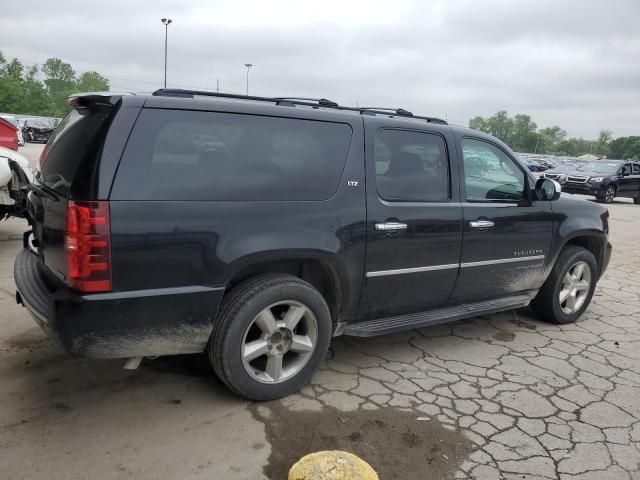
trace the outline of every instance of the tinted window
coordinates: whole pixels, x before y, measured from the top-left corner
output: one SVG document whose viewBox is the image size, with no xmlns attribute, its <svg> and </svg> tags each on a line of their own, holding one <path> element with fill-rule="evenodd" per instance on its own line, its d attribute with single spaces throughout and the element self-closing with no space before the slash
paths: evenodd
<svg viewBox="0 0 640 480">
<path fill-rule="evenodd" d="M 351 126 L 343 124 L 249 115 L 203 112 L 160 110 L 144 110 L 137 122 L 123 156 L 112 195 L 113 199 L 154 200 L 325 200 L 335 193 L 344 167 L 351 139 Z"/>
<path fill-rule="evenodd" d="M 60 122 L 50 138 L 46 147 L 46 155 L 42 162 L 40 179 L 48 186 L 61 193 L 67 195 L 76 172 L 83 162 L 96 163 L 109 125 L 111 110 L 105 109 L 89 113 L 88 109 L 79 111 L 74 109 Z M 90 181 L 95 180 L 79 175 L 77 181 Z"/>
<path fill-rule="evenodd" d="M 466 195 L 467 201 L 494 201 L 499 200 L 516 201 L 524 199 L 525 174 L 506 153 L 499 148 L 487 142 L 474 139 L 463 139 L 462 143 L 465 177 Z"/>
<path fill-rule="evenodd" d="M 374 151 L 377 191 L 381 197 L 388 200 L 411 201 L 442 201 L 450 198 L 449 179 L 449 168 L 446 148 L 444 140 L 440 135 L 410 131 L 385 129 L 378 131 L 375 141 Z"/>
<path fill-rule="evenodd" d="M 633 164 L 633 175 L 640 175 L 640 164 Z"/>
</svg>

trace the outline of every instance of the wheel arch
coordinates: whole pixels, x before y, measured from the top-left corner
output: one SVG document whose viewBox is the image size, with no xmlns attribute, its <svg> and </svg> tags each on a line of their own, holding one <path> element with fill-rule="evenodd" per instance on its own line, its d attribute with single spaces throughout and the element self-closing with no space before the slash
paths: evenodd
<svg viewBox="0 0 640 480">
<path fill-rule="evenodd" d="M 561 246 L 558 250 L 556 257 L 554 260 L 554 265 L 559 254 L 566 246 L 571 245 L 581 247 L 592 253 L 595 257 L 599 272 L 597 273 L 600 275 L 603 269 L 605 259 L 606 239 L 606 235 L 602 232 L 589 230 L 587 231 L 576 232 L 568 238 L 565 238 Z"/>
<path fill-rule="evenodd" d="M 347 290 L 341 270 L 334 261 L 322 256 L 297 256 L 291 257 L 272 258 L 272 259 L 247 262 L 237 268 L 227 281 L 225 287 L 226 292 L 230 292 L 235 286 L 250 278 L 261 275 L 278 273 L 291 275 L 306 281 L 319 291 L 329 306 L 332 322 L 337 322 L 346 300 Z"/>
</svg>

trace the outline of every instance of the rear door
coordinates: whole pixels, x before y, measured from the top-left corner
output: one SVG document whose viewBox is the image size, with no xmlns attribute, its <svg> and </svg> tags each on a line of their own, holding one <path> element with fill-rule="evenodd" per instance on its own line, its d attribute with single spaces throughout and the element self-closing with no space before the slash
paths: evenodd
<svg viewBox="0 0 640 480">
<path fill-rule="evenodd" d="M 530 201 L 529 186 L 532 180 L 524 169 L 503 146 L 485 139 L 459 135 L 459 154 L 462 158 L 461 168 L 464 221 L 460 275 L 454 293 L 454 302 L 465 303 L 497 297 L 539 288 L 544 280 L 543 267 L 545 258 L 549 251 L 552 229 L 550 201 Z"/>
<path fill-rule="evenodd" d="M 366 270 L 361 309 L 367 317 L 372 318 L 420 311 L 447 304 L 456 280 L 462 235 L 462 212 L 457 189 L 451 186 L 457 184 L 453 138 L 449 127 L 441 125 L 421 125 L 416 122 L 406 122 L 406 126 L 390 126 L 377 116 L 365 120 L 367 185 L 367 237 Z"/>
</svg>

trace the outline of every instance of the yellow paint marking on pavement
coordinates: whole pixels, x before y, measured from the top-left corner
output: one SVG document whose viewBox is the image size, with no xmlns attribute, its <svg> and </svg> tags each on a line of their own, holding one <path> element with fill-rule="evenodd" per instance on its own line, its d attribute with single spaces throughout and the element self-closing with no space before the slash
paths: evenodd
<svg viewBox="0 0 640 480">
<path fill-rule="evenodd" d="M 350 453 L 342 451 L 322 451 L 307 455 L 294 464 L 290 470 L 288 476 L 288 480 L 379 480 L 378 475 L 368 463 L 356 456 Z"/>
</svg>

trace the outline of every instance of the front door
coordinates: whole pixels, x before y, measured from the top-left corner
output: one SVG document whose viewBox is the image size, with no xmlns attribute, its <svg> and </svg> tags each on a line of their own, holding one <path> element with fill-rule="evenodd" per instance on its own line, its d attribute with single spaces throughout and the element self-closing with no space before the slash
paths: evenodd
<svg viewBox="0 0 640 480">
<path fill-rule="evenodd" d="M 460 136 L 459 141 L 459 154 L 463 159 L 461 166 L 464 224 L 460 274 L 453 297 L 456 303 L 466 303 L 538 289 L 544 281 L 544 261 L 549 252 L 552 233 L 551 208 L 549 201 L 531 201 L 530 188 L 532 180 L 521 165 L 500 146 L 483 139 Z"/>
<path fill-rule="evenodd" d="M 633 197 L 636 189 L 636 183 L 639 181 L 640 177 L 633 175 L 633 167 L 631 163 L 627 163 L 619 170 L 618 177 L 618 184 L 617 195 L 625 197 Z"/>
<path fill-rule="evenodd" d="M 450 154 L 456 155 L 450 127 L 439 125 L 429 125 L 419 129 L 385 128 L 380 119 L 374 117 L 366 119 L 367 221 L 366 274 L 360 310 L 367 319 L 421 311 L 446 304 L 453 290 L 458 273 L 462 232 L 462 212 L 457 189 L 450 186 L 458 184 L 457 171 L 450 166 Z"/>
<path fill-rule="evenodd" d="M 640 198 L 640 163 L 633 163 L 632 166 L 631 182 L 630 187 L 630 191 L 628 195 L 635 198 Z"/>
</svg>

